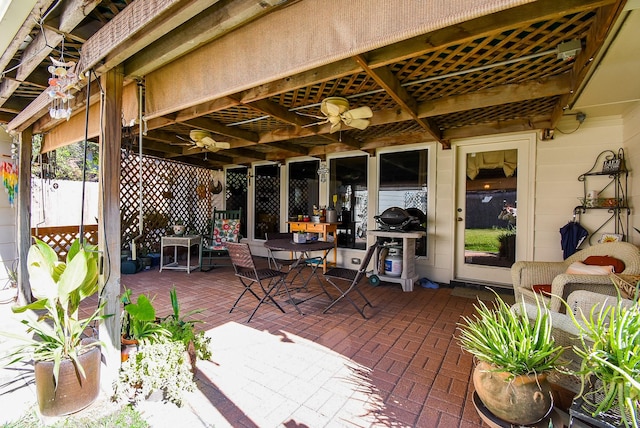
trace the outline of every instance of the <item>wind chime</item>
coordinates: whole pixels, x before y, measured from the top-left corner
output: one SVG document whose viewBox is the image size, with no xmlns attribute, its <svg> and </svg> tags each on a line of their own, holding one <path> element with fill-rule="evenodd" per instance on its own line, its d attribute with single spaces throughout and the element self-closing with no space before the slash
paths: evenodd
<svg viewBox="0 0 640 428">
<path fill-rule="evenodd" d="M 69 120 L 72 110 L 69 101 L 75 97 L 71 92 L 72 87 L 77 89 L 78 77 L 75 71 L 76 61 L 64 61 L 64 41 L 63 39 L 61 54 L 60 60 L 50 57 L 52 64 L 47 68 L 51 76 L 48 81 L 49 86 L 46 91 L 51 100 L 49 112 L 53 119 L 64 119 Z"/>
<path fill-rule="evenodd" d="M 13 207 L 18 190 L 18 165 L 14 163 L 17 158 L 17 144 L 12 142 L 12 153 L 11 157 L 12 161 L 10 162 L 3 161 L 0 165 L 2 175 L 2 179 L 5 190 L 7 192 L 10 206 Z"/>
</svg>

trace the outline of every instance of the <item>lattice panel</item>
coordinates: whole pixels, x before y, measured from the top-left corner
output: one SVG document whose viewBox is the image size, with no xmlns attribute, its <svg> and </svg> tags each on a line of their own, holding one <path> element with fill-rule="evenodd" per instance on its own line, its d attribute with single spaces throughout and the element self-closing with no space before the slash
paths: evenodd
<svg viewBox="0 0 640 428">
<path fill-rule="evenodd" d="M 406 121 L 383 125 L 374 126 L 370 126 L 364 130 L 360 131 L 353 131 L 354 136 L 361 140 L 366 140 L 384 137 L 391 137 L 414 132 L 420 132 L 425 130 L 414 121 L 410 120 L 411 121 Z"/>
<path fill-rule="evenodd" d="M 380 88 L 373 79 L 364 73 L 358 73 L 353 75 L 347 76 L 341 78 L 294 90 L 271 97 L 271 100 L 287 108 L 292 108 L 311 105 L 320 103 L 324 98 L 332 96 L 340 96 L 344 97 L 366 91 L 378 90 Z M 319 105 L 316 109 L 317 115 L 319 112 Z"/>
<path fill-rule="evenodd" d="M 209 187 L 212 178 L 209 170 L 175 162 L 144 156 L 142 160 L 142 179 L 143 229 L 138 250 L 145 252 L 159 252 L 161 236 L 172 233 L 170 226 L 181 219 L 187 226 L 187 233 L 199 234 L 205 233 L 212 210 L 211 202 L 212 196 Z M 128 249 L 132 239 L 139 234 L 140 191 L 139 180 L 140 162 L 138 156 L 132 156 L 122 150 L 121 187 L 120 191 L 121 209 L 121 236 L 123 248 Z"/>
<path fill-rule="evenodd" d="M 536 58 L 466 74 L 412 84 L 419 81 L 514 59 L 513 52 L 518 52 L 518 58 L 541 52 L 540 44 L 547 46 L 549 51 L 555 49 L 559 43 L 576 38 L 585 38 L 595 16 L 592 12 L 567 16 L 559 20 L 538 22 L 526 28 L 511 29 L 491 38 L 481 38 L 462 45 L 454 45 L 390 66 L 391 70 L 417 101 L 421 101 L 470 92 L 500 85 L 526 81 L 569 71 L 574 66 L 572 62 L 557 59 L 555 53 Z"/>
<path fill-rule="evenodd" d="M 558 101 L 558 96 L 551 98 L 544 98 L 518 103 L 514 103 L 488 108 L 482 108 L 435 117 L 433 119 L 440 129 L 448 129 L 491 122 L 533 118 L 545 115 L 552 109 Z"/>
<path fill-rule="evenodd" d="M 59 260 L 64 261 L 70 248 L 72 243 L 79 237 L 79 226 L 53 226 L 55 227 L 31 228 L 31 234 L 47 244 L 57 253 Z M 83 228 L 83 235 L 86 242 L 94 245 L 98 244 L 98 225 L 85 225 Z"/>
<path fill-rule="evenodd" d="M 284 128 L 288 125 L 280 121 L 259 111 L 246 106 L 241 105 L 228 108 L 221 112 L 208 113 L 205 117 L 227 125 L 239 122 L 250 121 L 239 125 L 234 125 L 234 128 L 242 129 L 253 132 L 265 132 L 274 129 Z"/>
</svg>

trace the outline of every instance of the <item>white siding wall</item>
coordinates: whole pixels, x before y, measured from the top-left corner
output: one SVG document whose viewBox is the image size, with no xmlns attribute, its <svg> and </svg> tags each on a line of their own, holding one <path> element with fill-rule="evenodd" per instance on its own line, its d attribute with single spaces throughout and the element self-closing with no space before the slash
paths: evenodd
<svg viewBox="0 0 640 428">
<path fill-rule="evenodd" d="M 632 209 L 631 220 L 632 232 L 630 232 L 630 242 L 640 246 L 640 234 L 633 229 L 633 225 L 640 230 L 640 213 L 637 212 L 640 207 L 640 102 L 635 107 L 624 116 L 623 139 L 623 145 L 627 158 L 627 166 L 630 170 L 630 182 L 629 186 L 630 202 Z"/>
<path fill-rule="evenodd" d="M 562 260 L 559 229 L 572 219 L 573 210 L 580 202 L 577 198 L 584 195 L 583 183 L 577 180 L 580 175 L 591 170 L 599 154 L 606 149 L 616 152 L 623 146 L 622 133 L 622 117 L 593 118 L 588 118 L 577 131 L 566 135 L 556 131 L 554 140 L 537 142 L 537 152 L 534 241 L 534 260 L 549 261 Z M 580 223 L 590 232 L 595 231 L 606 219 L 609 215 L 606 210 L 591 210 L 580 216 Z M 574 117 L 570 116 L 559 124 L 558 128 L 568 133 L 576 128 L 577 123 Z M 602 232 L 614 232 L 611 222 L 593 236 L 592 242 L 596 243 Z M 596 177 L 593 181 L 595 189 L 604 183 L 603 178 Z M 601 169 L 600 163 L 596 168 Z"/>
<path fill-rule="evenodd" d="M 4 186 L 1 186 L 0 195 L 0 288 L 3 288 L 8 282 L 8 276 L 7 271 L 12 268 L 17 257 L 16 230 L 17 209 L 15 205 L 11 207 L 8 200 L 7 194 L 4 190 Z M 10 151 L 12 138 L 0 127 L 0 162 L 9 161 Z"/>
</svg>

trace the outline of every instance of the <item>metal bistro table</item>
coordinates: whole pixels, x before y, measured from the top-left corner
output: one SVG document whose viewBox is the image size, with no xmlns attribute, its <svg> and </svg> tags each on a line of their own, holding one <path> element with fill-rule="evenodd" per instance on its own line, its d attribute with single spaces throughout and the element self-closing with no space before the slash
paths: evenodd
<svg viewBox="0 0 640 428">
<path fill-rule="evenodd" d="M 200 268 L 202 261 L 202 237 L 199 235 L 174 236 L 165 236 L 161 237 L 160 270 L 161 273 L 163 269 L 168 270 L 183 270 L 189 273 L 193 270 Z M 187 247 L 187 260 L 186 265 L 180 265 L 178 261 L 177 254 L 178 247 Z M 173 262 L 164 265 L 164 251 L 165 247 L 174 247 Z M 194 244 L 198 246 L 198 257 L 197 264 L 193 265 L 191 263 L 191 248 Z"/>
<path fill-rule="evenodd" d="M 333 242 L 321 241 L 313 241 L 305 243 L 296 243 L 289 239 L 274 239 L 265 241 L 264 245 L 269 251 L 269 257 L 273 257 L 271 251 L 289 251 L 298 254 L 298 260 L 291 265 L 291 270 L 297 269 L 298 271 L 308 265 L 312 269 L 311 273 L 301 288 L 306 288 L 312 277 L 316 277 L 323 292 L 333 301 L 332 297 L 326 290 L 319 276 L 317 271 L 324 263 L 328 255 L 335 247 Z M 322 250 L 323 254 L 318 262 L 314 263 L 305 263 L 305 260 L 309 258 L 309 253 Z M 298 306 L 296 305 L 317 296 L 321 294 L 317 294 L 303 300 L 297 301 L 292 298 L 291 302 L 300 313 Z"/>
</svg>

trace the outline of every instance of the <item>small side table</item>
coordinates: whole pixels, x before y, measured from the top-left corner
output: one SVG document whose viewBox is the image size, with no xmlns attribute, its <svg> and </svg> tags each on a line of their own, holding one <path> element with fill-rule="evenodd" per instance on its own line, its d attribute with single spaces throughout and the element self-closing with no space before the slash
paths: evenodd
<svg viewBox="0 0 640 428">
<path fill-rule="evenodd" d="M 201 235 L 174 236 L 165 236 L 161 237 L 160 267 L 159 271 L 162 272 L 163 269 L 168 270 L 183 270 L 189 273 L 193 270 L 200 268 L 202 261 L 202 239 Z M 178 261 L 177 254 L 178 247 L 187 247 L 187 260 L 186 265 L 180 265 Z M 164 251 L 165 247 L 174 247 L 174 251 L 173 262 L 166 264 L 164 262 Z M 198 245 L 198 257 L 197 264 L 191 265 L 191 246 Z"/>
</svg>

